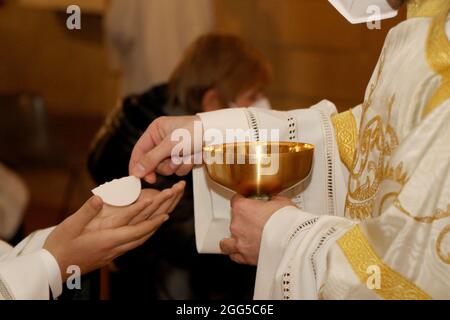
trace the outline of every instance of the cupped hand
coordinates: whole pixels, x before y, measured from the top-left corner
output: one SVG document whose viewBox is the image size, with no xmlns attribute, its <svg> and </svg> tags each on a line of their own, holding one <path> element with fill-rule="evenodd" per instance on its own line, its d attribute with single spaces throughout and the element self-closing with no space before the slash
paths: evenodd
<svg viewBox="0 0 450 320">
<path fill-rule="evenodd" d="M 104 205 L 100 197 L 95 196 L 90 199 L 75 213 L 67 218 L 52 231 L 46 241 L 43 248 L 49 251 L 54 257 L 59 265 L 63 282 L 67 277 L 66 269 L 73 265 L 78 266 L 83 274 L 104 266 L 119 256 L 141 245 L 151 237 L 165 221 L 169 219 L 168 215 L 174 208 L 182 196 L 185 182 L 179 182 L 170 189 L 161 192 L 153 190 L 143 191 L 137 202 L 130 206 L 121 208 Z"/>
</svg>

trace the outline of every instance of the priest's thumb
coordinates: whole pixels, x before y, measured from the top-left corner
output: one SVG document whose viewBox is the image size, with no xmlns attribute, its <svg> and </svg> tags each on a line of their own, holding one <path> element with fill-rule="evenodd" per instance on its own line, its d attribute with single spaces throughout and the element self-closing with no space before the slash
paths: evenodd
<svg viewBox="0 0 450 320">
<path fill-rule="evenodd" d="M 271 199 L 271 200 L 275 201 L 290 202 L 291 202 L 291 199 L 287 198 L 289 197 L 278 195 L 276 195 L 276 196 Z"/>
<path fill-rule="evenodd" d="M 230 201 L 231 208 L 234 208 L 238 202 L 239 202 L 246 198 L 241 195 L 237 193 L 234 195 L 233 196 Z"/>
</svg>

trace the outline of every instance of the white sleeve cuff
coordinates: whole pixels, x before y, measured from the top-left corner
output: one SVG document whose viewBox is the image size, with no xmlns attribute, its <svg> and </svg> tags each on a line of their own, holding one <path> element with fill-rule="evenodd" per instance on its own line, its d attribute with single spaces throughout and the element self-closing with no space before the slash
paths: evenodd
<svg viewBox="0 0 450 320">
<path fill-rule="evenodd" d="M 319 216 L 303 211 L 293 206 L 287 206 L 280 209 L 273 214 L 267 222 L 263 230 L 263 237 L 265 245 L 273 251 L 278 251 L 282 252 L 285 247 L 291 233 L 294 232 L 294 228 L 299 224 L 308 220 L 314 221 L 318 219 Z"/>
<path fill-rule="evenodd" d="M 295 234 L 295 228 L 302 223 L 314 223 L 318 220 L 317 216 L 307 213 L 292 206 L 287 206 L 275 212 L 267 222 L 265 226 L 262 234 L 255 287 L 254 300 L 265 300 L 272 299 L 274 287 L 273 276 L 277 271 L 287 248 L 290 237 Z"/>
<path fill-rule="evenodd" d="M 226 109 L 221 109 L 216 111 L 200 113 L 196 115 L 198 115 L 202 122 L 204 133 L 204 142 L 206 146 L 216 144 L 221 144 L 227 142 L 227 130 L 245 130 L 249 128 L 249 124 L 247 118 L 245 108 L 228 108 Z M 220 137 L 216 136 L 219 131 L 221 135 L 221 141 L 216 141 L 218 140 L 214 140 Z"/>
<path fill-rule="evenodd" d="M 39 250 L 39 254 L 44 264 L 47 274 L 49 284 L 52 294 L 53 298 L 56 299 L 61 295 L 63 289 L 62 284 L 61 270 L 56 260 L 50 252 L 44 249 Z"/>
</svg>

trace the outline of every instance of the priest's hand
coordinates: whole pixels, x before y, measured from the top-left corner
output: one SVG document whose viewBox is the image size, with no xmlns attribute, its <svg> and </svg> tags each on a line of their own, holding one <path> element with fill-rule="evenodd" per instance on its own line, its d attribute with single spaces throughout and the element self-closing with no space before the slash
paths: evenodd
<svg viewBox="0 0 450 320">
<path fill-rule="evenodd" d="M 162 192 L 153 197 L 154 191 L 144 191 L 138 201 L 130 206 L 122 208 L 115 208 L 105 205 L 99 197 L 92 197 L 74 214 L 66 219 L 53 230 L 44 244 L 44 248 L 52 254 L 58 263 L 63 281 L 65 281 L 68 275 L 66 271 L 69 266 L 74 265 L 78 266 L 83 274 L 105 266 L 117 257 L 141 245 L 150 238 L 163 223 L 169 218 L 168 214 L 175 206 L 179 200 L 184 189 L 184 183 L 180 183 L 172 188 L 170 192 Z"/>
<path fill-rule="evenodd" d="M 202 135 L 198 141 L 194 141 L 194 129 L 196 121 L 200 124 L 198 128 L 202 128 L 199 116 L 180 116 L 178 117 L 160 117 L 153 121 L 138 141 L 133 149 L 129 165 L 129 170 L 130 174 L 140 178 L 144 178 L 147 182 L 152 183 L 156 182 L 156 177 L 155 172 L 164 175 L 171 175 L 175 173 L 180 176 L 185 175 L 191 171 L 193 167 L 193 161 L 179 165 L 174 164 L 171 160 L 172 149 L 180 142 L 177 140 L 172 140 L 172 133 L 177 129 L 185 129 L 190 136 L 191 147 L 189 151 L 185 150 L 180 155 L 188 159 L 196 152 L 200 152 L 203 141 Z"/>
<path fill-rule="evenodd" d="M 257 265 L 262 234 L 265 225 L 272 215 L 281 208 L 294 205 L 288 198 L 278 196 L 269 201 L 254 200 L 245 198 L 239 195 L 235 195 L 231 200 L 231 206 L 232 212 L 230 228 L 231 238 L 223 239 L 220 243 L 220 247 L 223 253 L 230 256 L 232 260 L 240 264 Z"/>
</svg>

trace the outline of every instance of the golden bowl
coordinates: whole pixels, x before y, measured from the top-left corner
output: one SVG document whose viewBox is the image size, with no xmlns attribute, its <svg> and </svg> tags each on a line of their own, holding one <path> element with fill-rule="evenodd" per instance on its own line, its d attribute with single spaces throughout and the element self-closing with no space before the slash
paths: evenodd
<svg viewBox="0 0 450 320">
<path fill-rule="evenodd" d="M 310 144 L 291 142 L 242 142 L 209 146 L 203 148 L 205 166 L 209 176 L 212 180 L 222 186 L 246 197 L 267 198 L 274 196 L 294 186 L 307 178 L 311 170 L 314 151 L 314 146 Z"/>
</svg>

